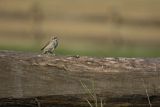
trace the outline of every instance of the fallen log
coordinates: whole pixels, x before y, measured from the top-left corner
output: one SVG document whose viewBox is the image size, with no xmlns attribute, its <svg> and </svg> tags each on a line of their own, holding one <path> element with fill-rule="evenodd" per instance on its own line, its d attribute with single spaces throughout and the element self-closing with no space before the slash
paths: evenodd
<svg viewBox="0 0 160 107">
<path fill-rule="evenodd" d="M 159 95 L 160 91 L 160 58 L 102 58 L 74 56 L 54 56 L 40 55 L 36 53 L 13 52 L 11 51 L 0 51 L 0 105 L 4 105 L 10 103 L 11 105 L 23 103 L 23 101 L 27 104 L 32 104 L 29 106 L 37 106 L 38 100 L 45 107 L 49 107 L 44 105 L 45 104 L 67 106 L 73 107 L 78 105 L 81 106 L 88 106 L 86 101 L 83 99 L 87 98 L 93 103 L 92 99 L 88 98 L 86 93 L 85 89 L 82 87 L 81 82 L 85 84 L 91 90 L 94 81 L 95 93 L 98 97 L 98 99 L 102 99 L 106 106 L 112 106 L 127 106 L 126 107 L 134 105 L 134 107 L 138 107 L 139 106 L 144 107 L 149 105 L 149 101 L 153 106 L 160 105 Z M 97 101 L 100 103 L 100 100 Z"/>
</svg>

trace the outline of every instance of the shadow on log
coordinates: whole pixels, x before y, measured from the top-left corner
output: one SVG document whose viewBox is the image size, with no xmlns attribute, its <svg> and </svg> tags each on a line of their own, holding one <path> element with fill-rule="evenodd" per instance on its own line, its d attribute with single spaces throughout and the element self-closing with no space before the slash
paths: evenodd
<svg viewBox="0 0 160 107">
<path fill-rule="evenodd" d="M 149 106 L 148 97 L 153 107 L 159 107 L 160 103 L 160 98 L 159 94 L 160 88 L 160 58 L 95 58 L 91 57 L 63 56 L 49 56 L 39 55 L 35 53 L 12 52 L 10 51 L 0 51 L 0 82 L 1 80 L 0 89 L 0 106 L 7 107 L 21 106 L 28 107 L 76 107 L 78 106 L 83 107 L 87 107 L 89 106 L 85 100 L 88 96 L 81 85 L 80 80 L 84 83 L 87 87 L 92 88 L 92 83 L 94 80 L 95 86 L 95 93 L 97 94 L 98 98 L 103 100 L 104 106 L 109 107 L 145 107 Z M 93 101 L 90 99 L 91 103 Z"/>
</svg>

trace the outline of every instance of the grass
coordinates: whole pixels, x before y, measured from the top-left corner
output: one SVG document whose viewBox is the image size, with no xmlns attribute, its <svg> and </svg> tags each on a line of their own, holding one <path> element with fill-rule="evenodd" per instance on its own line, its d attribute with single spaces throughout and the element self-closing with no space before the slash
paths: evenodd
<svg viewBox="0 0 160 107">
<path fill-rule="evenodd" d="M 47 41 L 50 34 L 59 34 L 60 38 L 60 43 L 59 48 L 55 51 L 59 55 L 82 55 L 86 56 L 109 57 L 160 57 L 160 52 L 159 48 L 160 44 L 160 32 L 158 23 L 154 24 L 148 25 L 146 23 L 155 21 L 159 19 L 160 15 L 157 10 L 159 9 L 159 5 L 160 1 L 155 0 L 149 1 L 151 0 L 133 0 L 129 1 L 125 0 L 118 1 L 106 0 L 89 0 L 85 1 L 61 0 L 56 0 L 52 1 L 48 0 L 43 1 L 33 0 L 23 1 L 19 0 L 15 0 L 14 3 L 10 3 L 8 0 L 4 0 L 0 2 L 1 9 L 0 10 L 6 14 L 1 14 L 0 21 L 0 49 L 11 50 L 35 52 L 39 52 L 42 45 L 38 45 L 34 44 L 36 40 L 33 36 L 34 27 L 40 26 L 40 30 L 44 33 L 41 41 Z M 39 3 L 40 9 L 44 16 L 41 24 L 36 25 L 30 15 L 32 9 L 35 2 Z M 117 15 L 117 18 L 122 17 L 124 23 L 119 24 L 109 20 L 116 18 Z M 18 14 L 23 16 L 23 14 L 27 14 L 28 18 L 22 18 L 18 17 Z M 118 41 L 122 42 L 122 44 L 108 43 L 108 41 L 114 42 Z M 138 23 L 141 22 L 145 21 L 145 24 Z M 131 44 L 135 45 L 137 46 L 127 46 Z M 118 13 L 116 14 L 114 18 L 114 13 Z M 127 44 L 123 45 L 123 42 Z M 83 38 L 83 40 L 78 40 Z"/>
<path fill-rule="evenodd" d="M 95 48 L 96 49 L 91 49 L 90 47 L 79 49 L 75 48 L 71 49 L 71 47 L 69 48 L 61 47 L 57 48 L 57 50 L 55 51 L 57 55 L 74 55 L 87 56 L 104 57 L 159 57 L 160 53 L 160 50 L 156 48 L 151 48 L 135 47 L 120 47 L 116 46 L 118 47 L 111 47 L 105 48 L 105 47 L 101 49 Z M 11 45 L 13 46 L 0 46 L 0 50 L 13 50 L 17 51 L 32 52 L 38 52 L 39 54 L 40 50 L 40 45 L 39 47 L 35 45 L 34 44 L 31 48 L 31 46 L 22 46 L 24 45 L 17 46 Z"/>
<path fill-rule="evenodd" d="M 158 48 L 152 48 L 136 47 L 129 47 L 125 46 L 127 47 L 119 46 L 115 47 L 111 46 L 112 47 L 105 47 L 105 45 L 102 49 L 101 47 L 99 48 L 86 47 L 82 49 L 73 48 L 75 49 L 61 48 L 56 51 L 56 53 L 63 55 L 77 55 L 88 56 L 105 57 L 159 57 L 160 53 L 160 50 L 156 49 Z"/>
<path fill-rule="evenodd" d="M 80 82 L 82 86 L 85 91 L 94 102 L 94 104 L 90 103 L 92 102 L 87 99 L 85 99 L 87 103 L 88 103 L 90 107 L 103 107 L 104 103 L 103 105 L 102 98 L 100 101 L 100 105 L 98 105 L 98 98 L 95 91 L 95 84 L 96 83 L 92 82 L 92 89 L 89 89 L 86 84 L 84 84 L 80 79 Z"/>
<path fill-rule="evenodd" d="M 142 84 L 145 90 L 145 91 L 147 98 L 149 106 L 149 107 L 153 107 L 152 106 L 149 94 L 148 95 L 148 91 L 144 82 L 144 80 L 145 79 L 141 78 Z"/>
<path fill-rule="evenodd" d="M 56 52 L 59 55 L 79 55 L 104 57 L 108 56 L 115 57 L 160 57 L 160 52 L 159 48 L 160 44 L 160 35 L 159 24 L 155 23 L 147 25 L 146 23 L 150 23 L 158 20 L 159 22 L 160 15 L 158 11 L 160 1 L 155 0 L 149 1 L 151 0 L 133 0 L 129 1 L 125 0 L 118 1 L 106 0 L 89 0 L 85 1 L 81 0 L 77 1 L 69 0 L 56 0 L 52 1 L 48 0 L 43 1 L 33 0 L 23 1 L 19 0 L 15 0 L 14 3 L 10 3 L 8 0 L 4 0 L 0 2 L 1 7 L 0 11 L 4 12 L 5 14 L 0 15 L 0 49 L 39 52 L 41 45 L 36 45 L 33 43 L 37 40 L 33 36 L 33 32 L 37 26 L 40 26 L 40 30 L 43 34 L 42 40 L 46 41 L 51 34 L 59 34 L 60 38 L 60 46 Z M 32 11 L 35 1 L 39 4 L 40 9 L 39 11 L 43 13 L 44 18 L 40 24 L 33 21 Z M 116 18 L 123 19 L 122 23 L 115 23 L 117 22 L 112 20 Z M 109 45 L 108 41 L 114 42 L 118 41 L 122 42 L 122 45 L 113 43 Z M 138 46 L 127 46 L 131 43 Z M 25 13 L 28 17 L 23 19 Z M 144 21 L 146 22 L 143 24 L 139 24 Z M 143 46 L 147 44 L 146 48 Z M 127 44 L 123 45 L 123 42 Z M 23 17 L 18 17 L 20 16 L 22 15 Z M 83 38 L 83 40 L 78 40 Z M 139 43 L 139 45 L 136 44 Z"/>
</svg>

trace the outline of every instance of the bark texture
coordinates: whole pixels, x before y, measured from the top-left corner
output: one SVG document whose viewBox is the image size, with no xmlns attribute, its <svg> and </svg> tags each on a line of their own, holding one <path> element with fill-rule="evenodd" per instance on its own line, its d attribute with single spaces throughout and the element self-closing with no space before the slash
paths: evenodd
<svg viewBox="0 0 160 107">
<path fill-rule="evenodd" d="M 111 106 L 111 107 L 115 106 L 117 107 L 124 106 L 129 107 L 133 105 L 136 107 L 143 107 L 148 106 L 147 94 L 149 98 L 154 107 L 160 104 L 160 99 L 159 95 L 160 91 L 160 58 L 99 58 L 79 56 L 51 56 L 41 55 L 34 53 L 15 52 L 9 51 L 0 51 L 0 105 L 17 104 L 16 102 L 19 101 L 18 105 L 23 104 L 31 104 L 27 106 L 37 106 L 39 103 L 45 107 L 50 107 L 46 104 L 50 105 L 54 104 L 64 106 L 88 106 L 84 99 L 88 98 L 85 90 L 82 86 L 80 82 L 81 80 L 88 88 L 92 89 L 93 82 L 94 82 L 95 90 L 99 100 L 102 98 L 106 105 L 106 107 Z"/>
</svg>

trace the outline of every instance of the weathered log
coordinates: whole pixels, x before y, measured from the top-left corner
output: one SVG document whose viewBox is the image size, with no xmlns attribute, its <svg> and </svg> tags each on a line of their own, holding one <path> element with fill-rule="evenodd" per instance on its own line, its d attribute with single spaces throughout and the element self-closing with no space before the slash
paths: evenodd
<svg viewBox="0 0 160 107">
<path fill-rule="evenodd" d="M 58 104 L 66 106 L 68 103 L 68 106 L 82 105 L 86 105 L 86 101 L 84 99 L 86 98 L 85 91 L 80 82 L 81 80 L 87 87 L 92 88 L 93 80 L 95 85 L 95 92 L 98 96 L 98 98 L 102 98 L 108 107 L 109 106 L 125 104 L 130 106 L 135 105 L 140 106 L 144 106 L 148 105 L 148 97 L 152 104 L 155 106 L 160 104 L 159 96 L 160 90 L 160 58 L 101 58 L 70 56 L 53 56 L 41 55 L 34 53 L 15 52 L 7 51 L 0 51 L 0 105 L 7 104 L 8 101 L 16 104 L 16 100 L 23 102 L 24 98 L 27 104 L 36 105 L 32 100 L 37 101 L 35 98 L 41 99 L 40 102 L 45 104 L 47 96 L 52 96 L 47 104 Z M 68 102 L 70 98 L 70 102 Z"/>
</svg>

